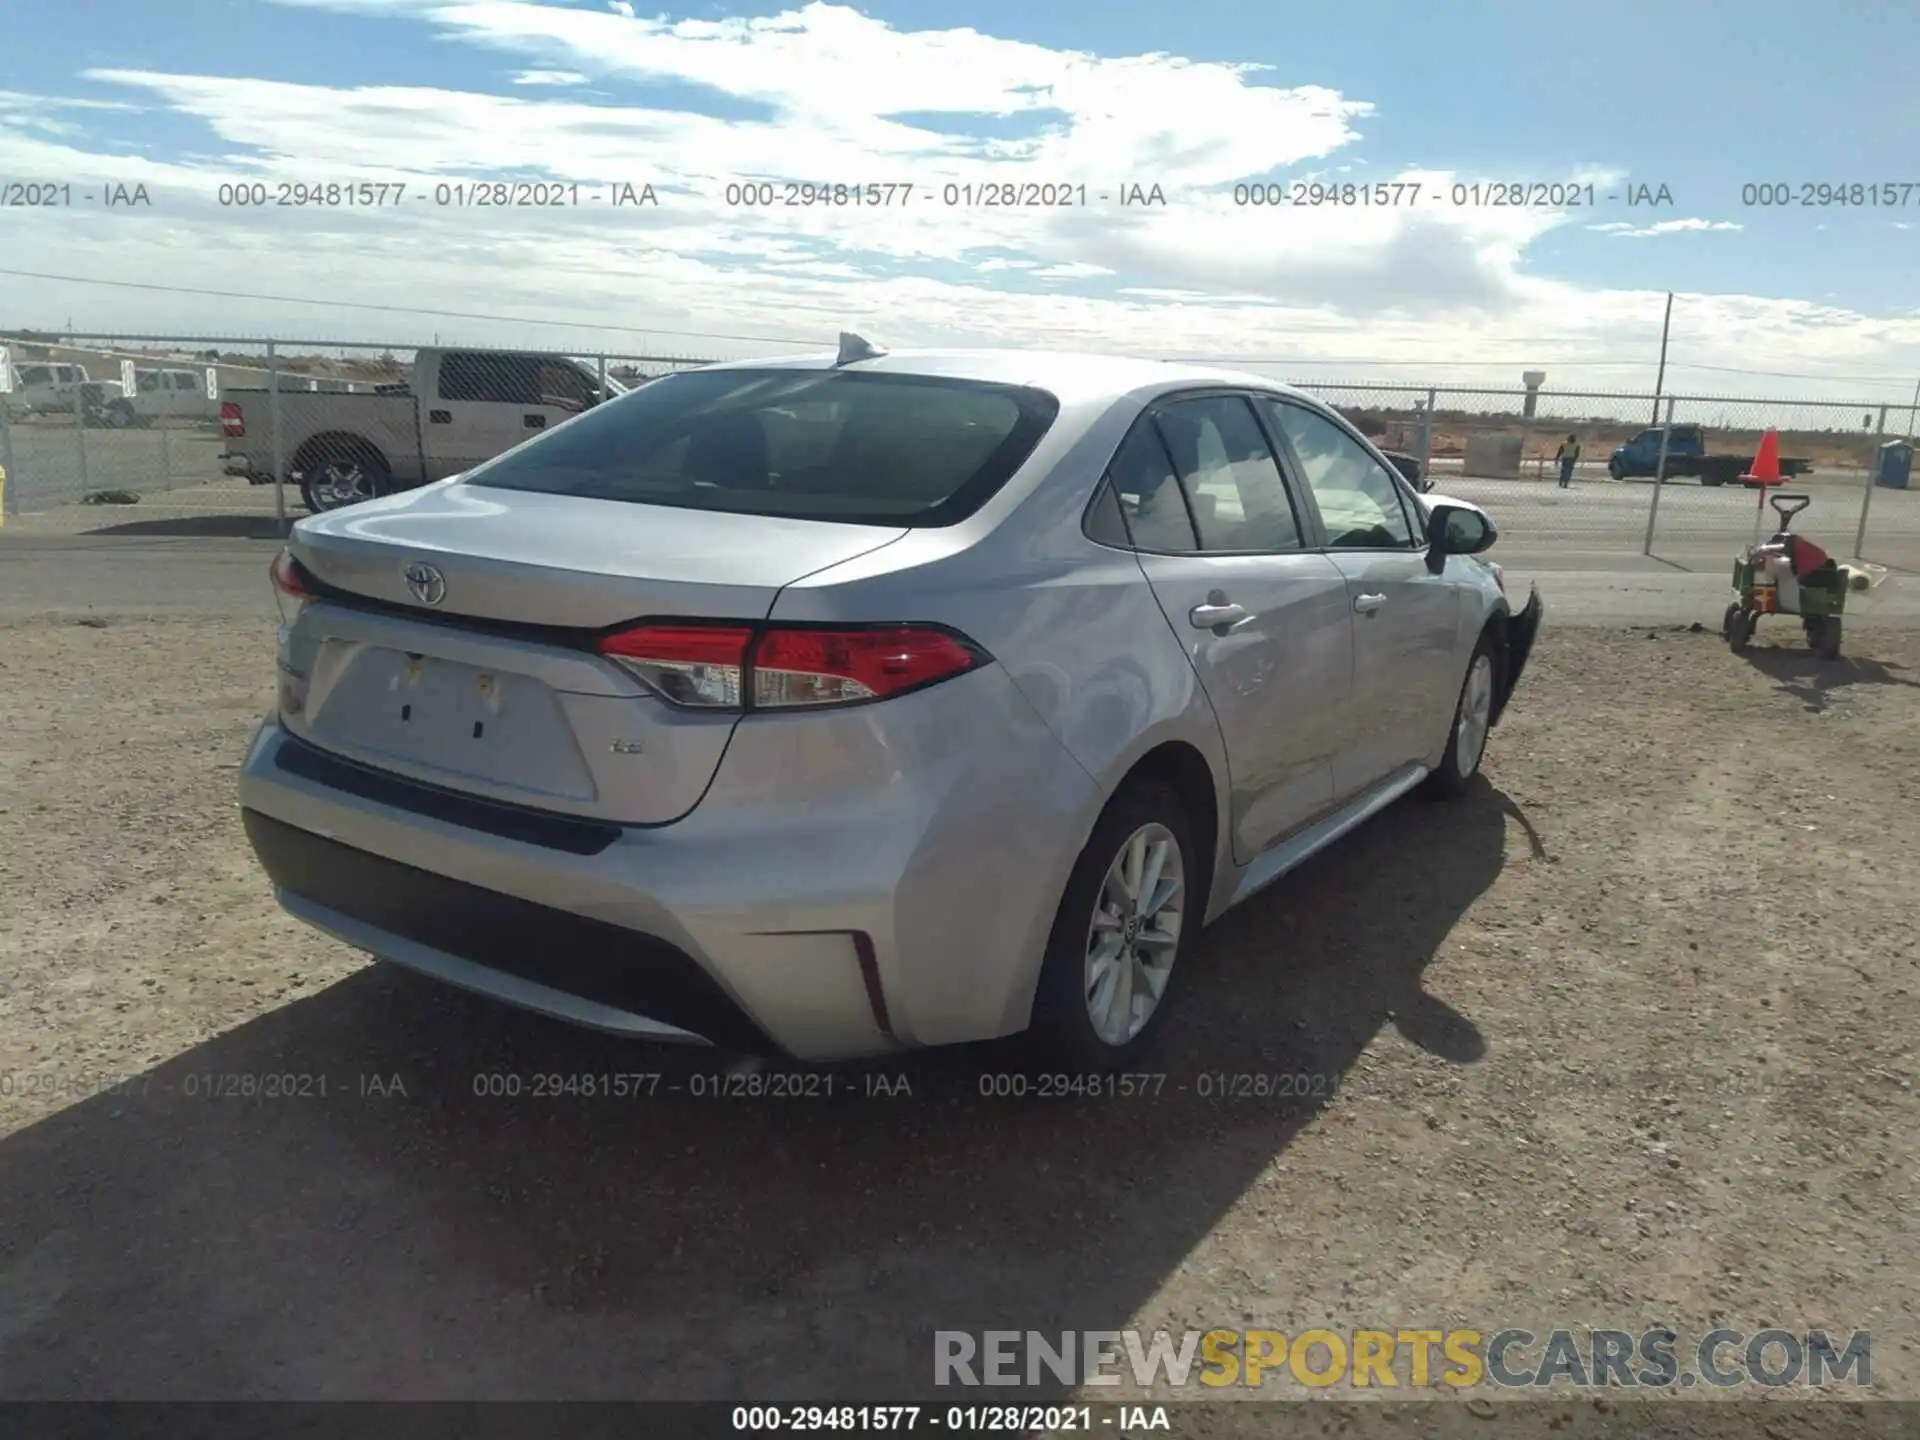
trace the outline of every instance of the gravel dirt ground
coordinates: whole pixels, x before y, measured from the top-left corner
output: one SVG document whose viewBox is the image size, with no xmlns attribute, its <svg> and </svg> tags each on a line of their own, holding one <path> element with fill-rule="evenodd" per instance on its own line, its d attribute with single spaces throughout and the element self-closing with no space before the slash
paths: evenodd
<svg viewBox="0 0 1920 1440">
<path fill-rule="evenodd" d="M 1854 629 L 1841 662 L 1812 660 L 1786 622 L 1744 658 L 1682 626 L 1548 630 L 1473 793 L 1456 805 L 1404 802 L 1206 932 L 1185 1001 L 1134 1097 L 993 1098 L 1000 1046 L 835 1074 L 832 1098 L 696 1098 L 712 1057 L 638 1047 L 522 1015 L 374 964 L 280 915 L 243 841 L 232 799 L 235 761 L 270 696 L 271 630 L 261 619 L 12 615 L 0 619 L 0 1396 L 162 1398 L 905 1398 L 929 1389 L 933 1330 L 1269 1327 L 1677 1328 L 1684 1346 L 1710 1328 L 1873 1331 L 1870 1391 L 1833 1386 L 1831 1397 L 1920 1400 L 1920 1098 L 1913 1090 L 1920 1017 L 1920 634 Z M 610 1072 L 663 1077 L 638 1097 L 492 1098 L 475 1090 Z M 1306 1095 L 1212 1095 L 1230 1075 L 1294 1077 Z M 1290 1379 L 1241 1396 L 1309 1395 Z"/>
</svg>

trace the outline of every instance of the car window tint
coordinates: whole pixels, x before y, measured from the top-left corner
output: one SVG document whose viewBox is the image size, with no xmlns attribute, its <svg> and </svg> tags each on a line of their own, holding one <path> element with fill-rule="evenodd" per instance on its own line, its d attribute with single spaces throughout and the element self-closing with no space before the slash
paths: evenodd
<svg viewBox="0 0 1920 1440">
<path fill-rule="evenodd" d="M 663 377 L 469 472 L 467 483 L 645 504 L 879 525 L 948 525 L 971 514 L 1021 467 L 1059 412 L 1056 398 L 1032 388 L 969 380 L 843 371 L 739 368 L 696 371 Z"/>
<path fill-rule="evenodd" d="M 1110 480 L 1103 479 L 1085 516 L 1084 531 L 1089 538 L 1101 544 L 1118 548 L 1130 548 L 1131 540 L 1117 495 Z"/>
<path fill-rule="evenodd" d="M 1151 420 L 1137 422 L 1123 441 L 1109 467 L 1109 480 L 1119 500 L 1135 545 L 1144 550 L 1179 553 L 1197 550 L 1199 545 L 1169 457 Z"/>
<path fill-rule="evenodd" d="M 532 406 L 541 403 L 536 371 L 537 363 L 533 357 L 479 352 L 447 352 L 441 358 L 438 385 L 440 398 L 451 402 L 501 403 Z"/>
<path fill-rule="evenodd" d="M 1395 477 L 1341 428 L 1317 413 L 1286 402 L 1266 401 L 1267 410 L 1297 456 L 1303 481 L 1311 488 L 1325 527 L 1328 546 L 1336 548 L 1414 548 L 1415 533 Z"/>
<path fill-rule="evenodd" d="M 1248 401 L 1236 395 L 1220 395 L 1173 402 L 1157 408 L 1155 420 L 1187 492 L 1203 550 L 1214 551 L 1267 551 L 1299 549 L 1302 538 L 1278 466 Z"/>
<path fill-rule="evenodd" d="M 572 411 L 584 410 L 592 404 L 595 397 L 594 385 L 582 371 L 566 361 L 541 360 L 536 364 L 536 383 L 540 405 Z"/>
</svg>

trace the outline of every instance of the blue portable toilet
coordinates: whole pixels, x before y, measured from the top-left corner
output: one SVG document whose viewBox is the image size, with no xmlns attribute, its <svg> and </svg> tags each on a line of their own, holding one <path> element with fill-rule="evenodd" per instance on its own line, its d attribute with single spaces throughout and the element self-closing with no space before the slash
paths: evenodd
<svg viewBox="0 0 1920 1440">
<path fill-rule="evenodd" d="M 1909 487 L 1915 446 L 1911 441 L 1895 440 L 1879 446 L 1873 484 L 1881 487 L 1905 489 Z"/>
</svg>

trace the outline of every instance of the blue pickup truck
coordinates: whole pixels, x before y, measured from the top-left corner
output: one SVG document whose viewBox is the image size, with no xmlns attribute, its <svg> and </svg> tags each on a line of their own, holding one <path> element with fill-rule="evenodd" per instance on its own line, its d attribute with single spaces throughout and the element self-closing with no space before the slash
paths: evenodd
<svg viewBox="0 0 1920 1440">
<path fill-rule="evenodd" d="M 1666 477 L 1697 476 L 1704 486 L 1721 486 L 1750 471 L 1753 453 L 1709 453 L 1704 428 L 1698 425 L 1675 425 L 1671 428 L 1666 457 Z M 1654 476 L 1659 464 L 1662 432 L 1660 428 L 1646 429 L 1611 454 L 1607 467 L 1614 480 Z M 1781 457 L 1780 464 L 1781 475 L 1788 478 L 1810 473 L 1814 467 L 1806 459 Z"/>
</svg>

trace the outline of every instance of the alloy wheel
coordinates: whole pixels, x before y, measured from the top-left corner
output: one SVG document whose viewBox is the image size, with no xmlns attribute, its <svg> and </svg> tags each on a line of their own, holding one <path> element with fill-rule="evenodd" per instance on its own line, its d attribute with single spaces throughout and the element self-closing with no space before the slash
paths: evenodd
<svg viewBox="0 0 1920 1440">
<path fill-rule="evenodd" d="M 1105 1044 L 1120 1047 L 1136 1037 L 1152 1018 L 1167 990 L 1182 933 L 1185 908 L 1184 870 L 1179 842 L 1169 828 L 1156 822 L 1140 826 L 1119 849 L 1103 879 L 1088 932 L 1083 979 L 1087 1013 L 1096 1033 Z"/>
<path fill-rule="evenodd" d="M 1462 776 L 1471 776 L 1478 767 L 1490 727 L 1494 691 L 1493 662 L 1488 654 L 1478 653 L 1471 664 L 1462 699 L 1457 731 L 1455 751 L 1458 769 Z"/>
</svg>

